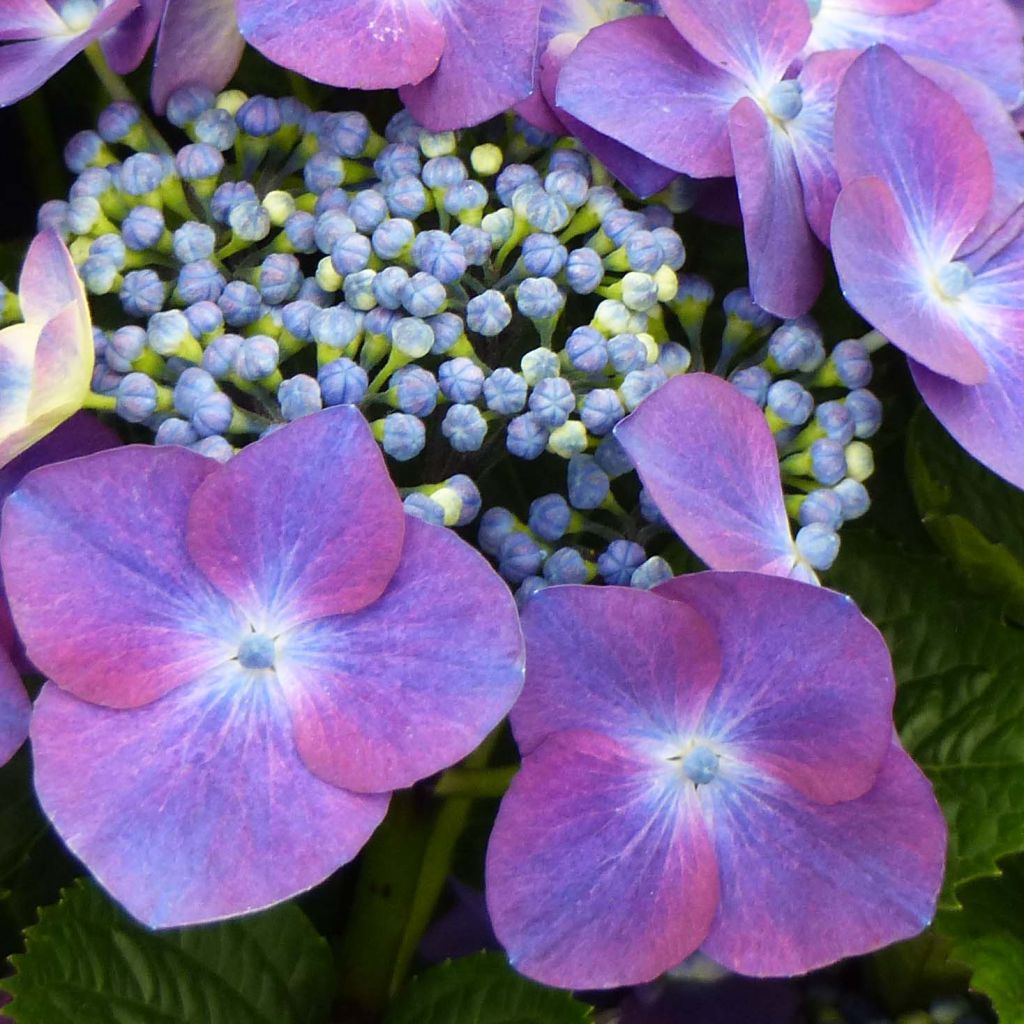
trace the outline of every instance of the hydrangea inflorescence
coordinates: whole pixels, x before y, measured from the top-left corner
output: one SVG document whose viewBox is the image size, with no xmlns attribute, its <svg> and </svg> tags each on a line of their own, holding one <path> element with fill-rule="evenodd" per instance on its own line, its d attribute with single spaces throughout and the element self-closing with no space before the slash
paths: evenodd
<svg viewBox="0 0 1024 1024">
<path fill-rule="evenodd" d="M 189 88 L 171 97 L 167 115 L 190 139 L 172 158 L 149 152 L 125 104 L 116 104 L 67 146 L 67 162 L 79 175 L 68 200 L 46 204 L 39 220 L 62 230 L 93 299 L 97 325 L 95 391 L 124 419 L 153 428 L 157 444 L 179 444 L 225 461 L 245 442 L 324 406 L 359 404 L 403 484 L 407 509 L 431 522 L 463 527 L 475 519 L 501 455 L 548 461 L 565 481 L 563 492 L 529 494 L 520 509 L 489 508 L 480 523 L 480 543 L 525 595 L 548 584 L 593 580 L 650 587 L 671 574 L 662 556 L 666 521 L 689 541 L 685 527 L 638 488 L 631 461 L 612 431 L 643 399 L 673 378 L 708 367 L 759 406 L 777 444 L 790 515 L 800 526 L 794 549 L 779 495 L 771 517 L 792 557 L 780 571 L 810 578 L 834 560 L 841 523 L 866 512 L 872 460 L 866 441 L 878 428 L 882 409 L 869 390 L 871 339 L 843 341 L 829 350 L 811 318 L 780 323 L 754 304 L 745 288 L 729 292 L 709 317 L 715 294 L 706 279 L 683 271 L 687 253 L 672 216 L 688 204 L 685 181 L 635 208 L 610 182 L 602 168 L 568 142 L 545 151 L 519 135 L 429 133 L 400 113 L 380 137 L 361 113 L 314 114 L 298 102 Z M 720 341 L 707 338 L 706 321 L 725 321 Z M 714 546 L 694 549 L 713 567 L 720 567 Z M 728 465 L 710 486 L 728 486 Z"/>
</svg>

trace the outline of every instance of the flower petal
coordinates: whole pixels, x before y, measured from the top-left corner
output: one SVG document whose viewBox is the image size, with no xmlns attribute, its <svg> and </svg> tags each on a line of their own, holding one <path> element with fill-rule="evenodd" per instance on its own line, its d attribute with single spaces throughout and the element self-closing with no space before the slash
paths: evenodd
<svg viewBox="0 0 1024 1024">
<path fill-rule="evenodd" d="M 662 165 L 700 178 L 733 174 L 733 164 L 728 139 L 728 110 L 746 92 L 739 80 L 704 59 L 673 31 L 666 19 L 647 15 L 616 20 L 591 31 L 567 60 L 559 76 L 556 99 L 558 107 L 593 128 Z"/>
<path fill-rule="evenodd" d="M 634 463 L 645 487 L 673 530 L 711 568 L 791 575 L 797 558 L 785 510 L 775 443 L 761 409 L 729 383 L 709 374 L 694 373 L 674 378 L 643 401 L 637 410 L 616 426 L 615 433 Z"/>
<path fill-rule="evenodd" d="M 256 628 L 282 632 L 295 623 L 364 608 L 383 594 L 399 564 L 406 522 L 401 501 L 365 419 L 354 406 L 341 406 L 295 421 L 247 448 L 203 482 L 192 499 L 188 516 L 188 551 L 201 570 L 227 597 L 245 611 Z"/>
<path fill-rule="evenodd" d="M 237 0 L 239 28 L 245 40 L 273 61 L 323 83 L 349 88 L 371 89 L 392 88 L 422 80 L 435 70 L 445 48 L 445 27 L 426 0 L 336 0 L 326 6 L 322 0 L 290 0 L 282 5 L 259 0 Z"/>
<path fill-rule="evenodd" d="M 656 595 L 685 602 L 703 616 L 721 641 L 722 671 L 699 724 L 700 734 L 723 744 L 728 754 L 821 802 L 833 802 L 862 796 L 872 785 L 890 745 L 895 685 L 890 657 L 883 638 L 847 596 L 808 584 L 756 574 L 711 572 L 674 578 L 656 589 Z"/>
<path fill-rule="evenodd" d="M 836 106 L 835 147 L 838 173 L 844 185 L 859 177 L 877 176 L 889 187 L 906 217 L 912 241 L 936 266 L 953 259 L 959 247 L 983 217 L 993 196 L 993 167 L 985 145 L 956 101 L 886 46 L 873 46 L 854 62 L 843 81 Z"/>
<path fill-rule="evenodd" d="M 169 96 L 179 88 L 191 84 L 201 84 L 215 90 L 224 88 L 237 70 L 246 41 L 240 33 L 236 19 L 235 0 L 174 0 L 167 4 L 161 24 L 155 53 L 151 92 L 152 103 L 158 113 L 164 113 Z M 329 38 L 323 28 L 318 28 L 316 44 L 307 48 L 307 53 L 321 54 L 325 52 L 324 39 Z M 264 11 L 277 15 L 285 10 L 284 6 L 260 4 Z M 344 32 L 332 38 L 344 38 Z M 246 5 L 239 1 L 239 10 Z M 294 34 L 300 34 L 296 25 Z"/>
<path fill-rule="evenodd" d="M 750 274 L 751 294 L 759 305 L 781 317 L 794 318 L 807 312 L 820 293 L 824 274 L 821 246 L 808 225 L 800 176 L 789 137 L 784 130 L 773 128 L 761 108 L 751 98 L 743 98 L 733 107 L 729 115 L 729 131 L 741 208 Z"/>
<path fill-rule="evenodd" d="M 918 248 L 910 236 L 905 216 L 891 189 L 878 178 L 864 178 L 848 184 L 839 195 L 833 218 L 831 236 L 834 260 L 844 296 L 853 307 L 904 352 L 936 372 L 964 383 L 978 383 L 989 374 L 986 364 L 966 333 L 955 303 L 945 302 L 927 280 L 928 270 Z"/>
<path fill-rule="evenodd" d="M 743 81 L 750 89 L 759 91 L 779 80 L 800 52 L 811 31 L 810 15 L 805 0 L 661 0 L 661 8 L 684 38 L 705 58 Z"/>
<path fill-rule="evenodd" d="M 38 700 L 32 726 L 36 790 L 43 808 L 65 841 L 102 885 L 136 917 L 150 927 L 183 926 L 256 911 L 309 889 L 356 855 L 385 815 L 388 796 L 362 796 L 332 787 L 309 773 L 294 751 L 286 708 L 276 683 L 244 678 L 239 670 L 226 668 L 143 708 L 119 712 L 82 702 L 48 683 Z"/>
<path fill-rule="evenodd" d="M 118 74 L 127 74 L 139 66 L 156 35 L 168 0 L 141 0 L 141 4 L 108 35 L 101 40 L 101 46 L 112 69 Z"/>
<path fill-rule="evenodd" d="M 22 682 L 21 678 L 5 651 L 0 650 L 0 766 L 4 765 L 16 752 L 27 737 L 31 712 L 31 704 Z"/>
<path fill-rule="evenodd" d="M 673 774 L 648 763 L 607 737 L 581 732 L 555 733 L 526 758 L 503 801 L 491 836 L 486 863 L 487 903 L 496 933 L 516 970 L 544 983 L 574 989 L 608 988 L 648 981 L 678 963 L 701 944 L 718 903 L 718 882 L 714 854 L 695 787 L 679 785 Z"/>
<path fill-rule="evenodd" d="M 67 26 L 47 0 L 6 0 L 0 9 L 0 41 L 35 39 L 66 34 L 68 30 Z"/>
<path fill-rule="evenodd" d="M 541 0 L 520 0 L 512 5 L 506 0 L 449 0 L 439 8 L 447 41 L 437 71 L 420 83 L 406 85 L 400 91 L 400 97 L 416 120 L 431 130 L 445 130 L 472 126 L 494 117 L 529 95 L 534 89 Z"/>
<path fill-rule="evenodd" d="M 702 950 L 726 968 L 748 975 L 779 976 L 803 973 L 848 956 L 863 954 L 919 933 L 933 917 L 943 873 L 947 829 L 928 781 L 894 740 L 874 787 L 862 798 L 825 806 L 810 803 L 785 787 L 754 781 L 718 790 L 713 812 L 721 880 L 721 900 L 718 915 Z"/>
<path fill-rule="evenodd" d="M 74 302 L 84 310 L 84 326 L 88 330 L 89 326 L 87 298 L 69 251 L 56 231 L 49 229 L 35 236 L 28 249 L 22 266 L 18 292 L 22 315 L 27 323 L 44 324 Z"/>
<path fill-rule="evenodd" d="M 472 751 L 510 710 L 523 684 L 523 647 L 514 602 L 507 588 L 485 560 L 451 531 L 409 518 L 401 561 L 385 593 L 374 603 L 354 613 L 303 624 L 282 638 L 277 665 L 292 714 L 298 750 L 311 771 L 332 783 L 361 792 L 378 792 L 405 787 L 458 761 Z"/>
<path fill-rule="evenodd" d="M 5 504 L 0 550 L 8 599 L 30 660 L 62 687 L 84 699 L 116 708 L 143 705 L 233 657 L 244 623 L 192 564 L 185 546 L 185 519 L 193 492 L 217 464 L 182 448 L 131 446 L 44 467 L 30 474 Z"/>
<path fill-rule="evenodd" d="M 516 742 L 524 753 L 530 753 L 551 733 L 568 730 L 587 730 L 609 736 L 626 745 L 671 744 L 694 729 L 719 678 L 722 660 L 718 640 L 707 620 L 685 604 L 631 588 L 611 587 L 557 586 L 531 597 L 521 615 L 527 646 L 527 682 L 511 716 Z"/>
</svg>

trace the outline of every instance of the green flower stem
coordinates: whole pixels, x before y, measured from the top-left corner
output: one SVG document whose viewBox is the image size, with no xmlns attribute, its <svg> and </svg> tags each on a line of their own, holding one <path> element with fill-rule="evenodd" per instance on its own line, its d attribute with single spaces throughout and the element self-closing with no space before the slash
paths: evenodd
<svg viewBox="0 0 1024 1024">
<path fill-rule="evenodd" d="M 116 409 L 117 399 L 115 395 L 103 395 L 92 392 L 88 392 L 83 402 L 82 408 L 91 410 L 102 411 L 113 411 Z"/>
<path fill-rule="evenodd" d="M 478 798 L 499 798 L 504 795 L 512 779 L 518 770 L 518 766 L 504 766 L 500 767 L 476 769 L 464 768 L 453 768 L 444 773 L 438 781 L 434 791 L 436 796 L 451 797 L 459 796 Z"/>
</svg>

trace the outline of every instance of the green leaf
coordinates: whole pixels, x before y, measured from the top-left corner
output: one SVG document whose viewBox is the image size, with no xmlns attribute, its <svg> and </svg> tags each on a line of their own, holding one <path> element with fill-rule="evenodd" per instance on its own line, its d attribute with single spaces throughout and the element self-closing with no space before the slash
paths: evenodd
<svg viewBox="0 0 1024 1024">
<path fill-rule="evenodd" d="M 866 615 L 881 629 L 891 649 L 898 685 L 895 719 L 905 746 L 932 781 L 951 828 L 943 907 L 957 906 L 956 887 L 972 879 L 998 875 L 997 859 L 1024 849 L 1024 632 L 1006 624 L 988 603 L 965 593 L 959 579 L 938 555 L 913 556 L 867 532 L 850 530 L 844 539 L 842 556 L 829 577 L 829 585 L 853 595 Z"/>
<path fill-rule="evenodd" d="M 1001 862 L 1002 876 L 973 882 L 961 888 L 962 910 L 941 915 L 937 927 L 952 940 L 951 959 L 964 964 L 972 970 L 972 987 L 988 996 L 996 1009 L 1001 1024 L 1024 1024 L 1024 856 L 1016 856 Z"/>
<path fill-rule="evenodd" d="M 11 958 L 17 974 L 1 983 L 15 998 L 4 1011 L 17 1024 L 55 1024 L 59 1021 L 97 1024 L 324 1024 L 333 995 L 333 970 L 329 948 L 297 908 L 287 904 L 247 918 L 200 927 L 152 932 L 136 923 L 91 884 L 80 881 L 65 891 L 59 903 L 41 911 L 38 924 L 26 930 L 26 953 Z"/>
<path fill-rule="evenodd" d="M 482 953 L 477 955 L 447 962 L 416 977 L 402 990 L 386 1017 L 385 1024 L 532 1024 L 586 1024 L 594 1019 L 592 1008 L 574 999 L 569 993 L 541 986 L 514 972 L 503 955 L 493 953 Z"/>
</svg>

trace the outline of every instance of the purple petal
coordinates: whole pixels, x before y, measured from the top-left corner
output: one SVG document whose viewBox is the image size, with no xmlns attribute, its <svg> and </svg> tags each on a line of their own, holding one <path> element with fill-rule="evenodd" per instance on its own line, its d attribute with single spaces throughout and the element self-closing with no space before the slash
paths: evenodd
<svg viewBox="0 0 1024 1024">
<path fill-rule="evenodd" d="M 35 39 L 67 34 L 67 26 L 47 0 L 6 0 L 0 9 L 0 41 Z"/>
<path fill-rule="evenodd" d="M 259 910 L 312 887 L 355 856 L 385 815 L 388 797 L 351 794 L 320 781 L 307 770 L 295 753 L 285 702 L 277 684 L 245 678 L 238 669 L 224 668 L 141 709 L 116 711 L 87 704 L 47 684 L 38 700 L 32 726 L 36 790 L 43 808 L 67 844 L 117 900 L 149 927 L 183 926 Z"/>
<path fill-rule="evenodd" d="M 626 449 L 648 491 L 674 531 L 710 568 L 790 575 L 796 565 L 797 556 L 784 506 L 776 446 L 761 409 L 729 383 L 709 374 L 694 373 L 674 378 L 647 398 L 636 411 L 616 426 L 615 435 Z"/>
<path fill-rule="evenodd" d="M 365 793 L 403 788 L 458 761 L 472 751 L 510 710 L 523 684 L 523 649 L 515 606 L 508 589 L 485 560 L 452 532 L 409 518 L 401 561 L 385 593 L 373 604 L 355 613 L 304 624 L 282 638 L 278 667 L 291 710 L 298 749 L 310 770 L 332 783 Z"/>
<path fill-rule="evenodd" d="M 890 745 L 895 684 L 889 654 L 882 636 L 848 597 L 808 584 L 756 574 L 712 572 L 678 577 L 655 589 L 656 595 L 686 602 L 706 619 L 722 644 L 722 671 L 699 725 L 699 733 L 725 745 L 730 755 L 812 798 L 827 803 L 860 797 L 872 786 Z"/>
<path fill-rule="evenodd" d="M 406 526 L 401 501 L 364 417 L 354 406 L 342 406 L 297 420 L 250 446 L 205 480 L 193 497 L 188 516 L 188 551 L 204 574 L 259 627 L 273 627 L 276 634 L 297 623 L 363 608 L 381 596 L 398 566 Z"/>
<path fill-rule="evenodd" d="M 800 176 L 788 134 L 782 128 L 774 128 L 756 102 L 749 97 L 740 100 L 729 113 L 729 127 L 750 272 L 751 293 L 759 305 L 780 317 L 794 318 L 807 312 L 820 292 L 824 273 L 821 246 L 808 225 Z"/>
<path fill-rule="evenodd" d="M 534 88 L 540 11 L 540 0 L 520 0 L 512 5 L 506 0 L 450 0 L 439 7 L 447 42 L 436 72 L 417 84 L 405 85 L 400 92 L 400 97 L 416 120 L 431 130 L 445 130 L 476 125 L 500 113 L 529 95 Z"/>
<path fill-rule="evenodd" d="M 648 981 L 676 964 L 701 944 L 719 900 L 714 854 L 695 787 L 678 785 L 670 766 L 650 763 L 608 737 L 582 732 L 555 733 L 526 758 L 502 803 L 490 840 L 486 868 L 488 906 L 496 933 L 515 969 L 544 983 L 565 988 L 607 988 Z"/>
<path fill-rule="evenodd" d="M 703 951 L 728 968 L 747 975 L 779 976 L 803 973 L 848 956 L 863 954 L 917 934 L 927 926 L 933 916 L 943 873 L 947 829 L 928 781 L 894 740 L 874 787 L 862 798 L 825 806 L 808 802 L 792 791 L 764 780 L 745 779 L 735 786 L 724 785 L 715 796 L 713 813 L 721 878 L 721 903 Z"/>
<path fill-rule="evenodd" d="M 693 730 L 720 675 L 721 656 L 717 637 L 701 615 L 684 604 L 631 588 L 558 586 L 539 593 L 527 603 L 521 617 L 527 644 L 527 682 L 512 715 L 512 726 L 519 747 L 525 754 L 534 750 L 548 735 L 561 730 L 599 731 L 627 744 L 660 744 Z"/>
<path fill-rule="evenodd" d="M 937 0 L 845 0 L 842 7 L 852 12 L 888 16 L 893 16 L 918 12 L 934 5 Z"/>
<path fill-rule="evenodd" d="M 638 16 L 612 22 L 591 31 L 567 60 L 558 78 L 557 107 L 593 128 L 662 165 L 700 178 L 733 174 L 733 164 L 728 138 L 728 111 L 746 91 L 738 79 L 705 60 L 678 35 L 664 17 Z"/>
<path fill-rule="evenodd" d="M 235 0 L 172 0 L 166 7 L 158 36 L 151 87 L 152 104 L 158 113 L 164 113 L 169 96 L 179 88 L 192 84 L 204 85 L 214 90 L 225 88 L 237 69 L 245 44 L 236 20 Z M 323 44 L 326 38 L 345 38 L 344 31 L 328 37 L 326 28 L 318 27 L 316 45 L 309 45 L 306 52 L 320 55 L 331 51 Z M 273 16 L 285 10 L 284 6 L 260 4 L 262 8 Z M 239 9 L 248 6 L 240 0 Z M 296 37 L 301 33 L 295 26 Z"/>
<path fill-rule="evenodd" d="M 243 625 L 235 612 L 198 572 L 185 547 L 185 521 L 191 497 L 202 480 L 214 471 L 215 463 L 179 447 L 130 446 L 44 467 L 29 475 L 5 503 L 0 551 L 8 599 L 30 660 L 62 687 L 82 698 L 114 707 L 143 705 L 233 657 Z"/>
<path fill-rule="evenodd" d="M 804 53 L 835 49 L 862 49 L 877 43 L 887 44 L 905 56 L 924 57 L 952 65 L 985 83 L 997 93 L 1006 107 L 1011 110 L 1019 104 L 1024 81 L 1021 57 L 1020 27 L 1013 12 L 1003 0 L 937 0 L 915 12 L 887 16 L 880 9 L 876 15 L 871 11 L 881 7 L 883 0 L 873 4 L 860 0 L 858 3 L 826 4 L 812 22 L 812 32 Z"/>
<path fill-rule="evenodd" d="M 286 4 L 275 4 L 260 0 L 238 0 L 239 27 L 246 41 L 275 62 L 323 83 L 349 88 L 372 89 L 393 88 L 423 79 L 434 71 L 445 47 L 445 28 L 426 0 L 395 0 L 383 4 L 378 0 L 336 0 L 327 6 L 320 0 L 293 0 Z"/>
<path fill-rule="evenodd" d="M 28 734 L 31 704 L 19 674 L 4 651 L 0 651 L 0 766 L 4 765 L 20 747 Z"/>
<path fill-rule="evenodd" d="M 984 380 L 989 372 L 984 361 L 964 329 L 963 320 L 929 283 L 929 269 L 910 235 L 904 214 L 890 188 L 878 178 L 862 178 L 847 185 L 839 196 L 833 218 L 831 237 L 833 255 L 843 293 L 849 303 L 899 348 L 936 372 L 967 384 Z"/>
<path fill-rule="evenodd" d="M 35 236 L 29 247 L 22 267 L 18 291 L 22 314 L 26 322 L 42 324 L 52 319 L 73 302 L 87 307 L 87 301 L 70 253 L 56 231 L 49 229 Z"/>
<path fill-rule="evenodd" d="M 101 46 L 112 69 L 118 74 L 127 74 L 139 66 L 156 35 L 168 0 L 141 0 L 140 6 L 120 23 L 112 32 L 101 40 Z M 174 0 L 180 4 L 183 0 Z"/>
<path fill-rule="evenodd" d="M 875 176 L 888 185 L 907 218 L 911 238 L 935 267 L 954 258 L 959 247 L 983 217 L 993 196 L 993 168 L 985 144 L 955 99 L 909 65 L 887 46 L 873 46 L 852 64 L 840 90 L 836 108 L 835 147 L 838 173 L 844 185 L 857 178 Z"/>
<path fill-rule="evenodd" d="M 740 79 L 752 90 L 760 91 L 769 83 L 779 80 L 801 50 L 811 31 L 811 23 L 806 0 L 661 0 L 661 8 L 684 38 L 706 59 Z"/>
</svg>

